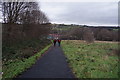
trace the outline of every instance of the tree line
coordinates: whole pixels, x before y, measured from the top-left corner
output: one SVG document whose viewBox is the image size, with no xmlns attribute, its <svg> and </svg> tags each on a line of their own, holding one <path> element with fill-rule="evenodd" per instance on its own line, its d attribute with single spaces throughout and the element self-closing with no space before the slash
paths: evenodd
<svg viewBox="0 0 120 80">
<path fill-rule="evenodd" d="M 94 42 L 95 40 L 104 41 L 119 41 L 119 36 L 118 38 L 119 33 L 119 29 L 113 29 L 101 28 L 97 27 L 99 28 L 95 28 L 81 27 L 76 27 L 72 28 L 68 30 L 62 31 L 62 35 L 65 35 L 61 37 L 62 39 L 77 40 L 86 40 L 88 42 Z"/>
</svg>

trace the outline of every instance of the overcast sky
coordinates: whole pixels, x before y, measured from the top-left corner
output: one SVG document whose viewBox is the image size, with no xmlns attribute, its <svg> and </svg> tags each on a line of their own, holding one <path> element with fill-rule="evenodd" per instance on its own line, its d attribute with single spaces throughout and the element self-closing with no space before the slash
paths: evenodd
<svg viewBox="0 0 120 80">
<path fill-rule="evenodd" d="M 118 1 L 120 0 L 35 0 L 40 4 L 40 8 L 48 17 L 52 23 L 56 23 L 73 24 L 90 25 L 116 25 L 117 27 L 118 23 Z M 2 15 L 0 12 L 0 22 L 2 21 L 1 17 Z M 32 0 L 27 0 L 30 1 L 34 1 Z"/>
<path fill-rule="evenodd" d="M 46 14 L 52 23 L 62 23 L 67 24 L 65 23 L 72 24 L 78 24 L 95 25 L 118 25 L 118 2 L 116 1 L 107 2 L 109 1 L 103 2 L 87 2 L 89 1 L 83 2 L 78 2 L 74 0 L 70 0 L 73 2 L 65 2 L 63 1 L 59 2 L 59 1 L 57 2 L 53 1 L 49 2 L 49 1 L 40 2 L 40 7 L 42 11 Z"/>
</svg>

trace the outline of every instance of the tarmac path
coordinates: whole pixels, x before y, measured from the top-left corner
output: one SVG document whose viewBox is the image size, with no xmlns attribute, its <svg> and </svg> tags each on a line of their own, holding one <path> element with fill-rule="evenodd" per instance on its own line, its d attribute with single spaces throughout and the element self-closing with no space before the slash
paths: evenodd
<svg viewBox="0 0 120 80">
<path fill-rule="evenodd" d="M 50 49 L 41 57 L 40 58 L 36 63 L 37 64 L 34 64 L 31 68 L 26 71 L 22 73 L 23 74 L 18 77 L 20 78 L 75 78 L 70 68 L 69 67 L 67 61 L 66 63 L 66 59 L 62 50 L 61 47 L 55 46 L 56 47 L 52 46 L 51 49 Z"/>
</svg>

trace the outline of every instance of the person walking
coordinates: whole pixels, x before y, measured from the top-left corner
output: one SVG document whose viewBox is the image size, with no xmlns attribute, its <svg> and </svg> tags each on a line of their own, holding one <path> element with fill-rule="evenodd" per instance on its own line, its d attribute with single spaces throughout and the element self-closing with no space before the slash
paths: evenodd
<svg viewBox="0 0 120 80">
<path fill-rule="evenodd" d="M 57 40 L 60 47 L 61 41 L 60 39 L 59 39 Z"/>
<path fill-rule="evenodd" d="M 53 40 L 54 46 L 55 47 L 57 40 L 55 39 Z"/>
</svg>

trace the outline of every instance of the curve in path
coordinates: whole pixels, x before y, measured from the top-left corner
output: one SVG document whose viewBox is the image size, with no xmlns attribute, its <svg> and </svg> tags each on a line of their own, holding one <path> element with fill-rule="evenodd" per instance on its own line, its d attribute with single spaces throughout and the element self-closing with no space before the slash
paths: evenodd
<svg viewBox="0 0 120 80">
<path fill-rule="evenodd" d="M 62 47 L 55 46 L 57 47 L 53 47 L 52 45 L 51 49 L 38 60 L 35 65 L 34 65 L 28 70 L 18 77 L 21 78 L 74 78 L 74 76 L 68 65 L 68 62 L 67 64 L 66 59 L 61 48 Z"/>
</svg>

